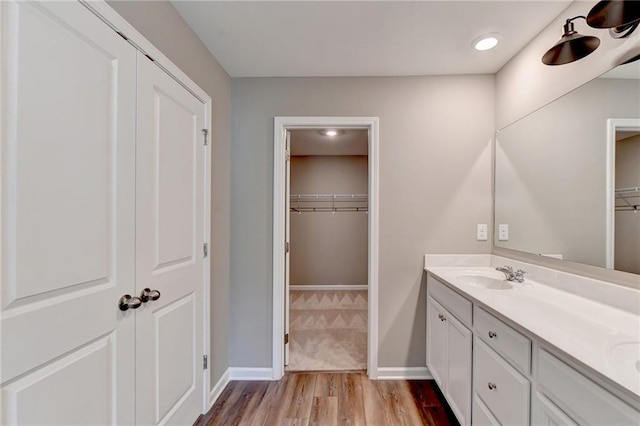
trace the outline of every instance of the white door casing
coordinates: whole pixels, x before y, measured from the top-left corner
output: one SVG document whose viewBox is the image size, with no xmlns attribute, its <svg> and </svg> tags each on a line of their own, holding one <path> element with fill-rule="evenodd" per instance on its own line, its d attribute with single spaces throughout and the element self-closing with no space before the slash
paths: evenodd
<svg viewBox="0 0 640 426">
<path fill-rule="evenodd" d="M 131 424 L 134 420 L 134 310 L 119 311 L 118 300 L 124 294 L 134 295 L 135 205 L 135 49 L 78 2 L 1 2 L 1 84 L 2 164 L 1 362 L 2 424 Z"/>
<path fill-rule="evenodd" d="M 203 266 L 205 234 L 204 226 L 205 138 L 204 132 L 206 106 L 145 56 L 138 53 L 138 102 L 136 228 L 136 281 L 138 295 L 146 288 L 160 292 L 161 298 L 146 303 L 137 311 L 136 328 L 137 343 L 136 356 L 136 371 L 139 378 L 136 385 L 136 423 L 141 424 L 184 424 L 193 422 L 201 411 L 203 404 L 203 346 L 199 343 L 203 332 Z"/>
<path fill-rule="evenodd" d="M 286 131 L 293 129 L 318 128 L 351 128 L 368 130 L 368 301 L 367 362 L 367 374 L 372 379 L 378 379 L 378 222 L 378 212 L 379 162 L 378 147 L 379 121 L 378 117 L 275 117 L 274 122 L 273 215 L 273 273 L 272 282 L 273 286 L 272 367 L 272 379 L 279 380 L 284 374 L 285 349 L 282 343 L 282 331 L 285 327 L 285 301 L 284 297 L 285 287 L 285 241 L 286 215 L 285 206 L 286 178 L 285 155 Z"/>
<path fill-rule="evenodd" d="M 285 320 L 284 335 L 286 336 L 284 348 L 284 364 L 286 367 L 289 363 L 290 335 L 289 337 L 290 329 L 290 265 L 291 240 L 290 233 L 290 200 L 291 184 L 290 180 L 291 176 L 291 159 L 290 132 L 286 131 L 284 136 L 285 138 L 285 148 L 286 152 L 285 165 L 285 244 L 286 248 L 285 253 L 285 269 L 284 274 L 285 278 L 284 299 L 284 316 Z"/>
<path fill-rule="evenodd" d="M 606 268 L 614 269 L 615 250 L 615 173 L 616 151 L 616 132 L 623 131 L 640 131 L 640 119 L 636 118 L 617 119 L 611 118 L 607 120 L 607 142 L 606 165 L 606 227 L 605 256 Z"/>
</svg>

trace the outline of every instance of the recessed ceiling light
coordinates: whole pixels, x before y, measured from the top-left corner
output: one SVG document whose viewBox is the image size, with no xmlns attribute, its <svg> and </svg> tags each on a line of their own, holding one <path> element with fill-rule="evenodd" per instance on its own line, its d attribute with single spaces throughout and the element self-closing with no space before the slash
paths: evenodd
<svg viewBox="0 0 640 426">
<path fill-rule="evenodd" d="M 344 130 L 340 129 L 323 129 L 318 132 L 322 135 L 330 137 L 335 137 L 335 136 L 344 134 Z"/>
<path fill-rule="evenodd" d="M 492 33 L 490 34 L 486 34 L 479 37 L 474 40 L 472 44 L 475 49 L 479 51 L 484 51 L 489 50 L 495 47 L 499 42 L 500 38 L 500 34 L 496 33 Z"/>
</svg>

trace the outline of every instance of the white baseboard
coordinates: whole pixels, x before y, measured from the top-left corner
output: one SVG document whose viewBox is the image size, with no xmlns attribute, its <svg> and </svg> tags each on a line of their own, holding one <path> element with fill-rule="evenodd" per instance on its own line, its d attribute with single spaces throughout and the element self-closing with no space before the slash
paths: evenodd
<svg viewBox="0 0 640 426">
<path fill-rule="evenodd" d="M 255 381 L 269 380 L 273 380 L 273 368 L 252 368 L 234 367 L 230 367 L 230 380 L 244 381 L 257 380 Z"/>
<path fill-rule="evenodd" d="M 255 368 L 229 367 L 211 391 L 211 405 L 213 405 L 226 385 L 232 380 L 243 381 L 250 381 L 254 380 L 258 381 L 273 380 L 273 372 L 271 368 Z M 377 370 L 377 380 L 429 380 L 434 379 L 426 366 L 424 367 L 379 367 Z"/>
<path fill-rule="evenodd" d="M 378 367 L 377 371 L 378 375 L 377 380 L 414 380 L 418 379 L 423 380 L 429 380 L 433 378 L 426 366 L 422 367 Z"/>
<path fill-rule="evenodd" d="M 368 284 L 360 285 L 337 285 L 328 284 L 324 285 L 289 285 L 290 290 L 301 290 L 318 291 L 325 290 L 329 291 L 344 290 L 368 290 Z"/>
<path fill-rule="evenodd" d="M 210 392 L 210 398 L 209 411 L 217 400 L 221 394 L 224 389 L 230 381 L 230 368 L 227 368 Z"/>
</svg>

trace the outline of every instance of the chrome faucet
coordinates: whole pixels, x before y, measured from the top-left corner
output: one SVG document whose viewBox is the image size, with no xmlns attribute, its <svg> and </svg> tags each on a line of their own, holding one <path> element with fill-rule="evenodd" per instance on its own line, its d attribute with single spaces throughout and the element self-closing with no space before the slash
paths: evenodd
<svg viewBox="0 0 640 426">
<path fill-rule="evenodd" d="M 507 281 L 515 281 L 520 283 L 524 282 L 524 277 L 526 274 L 526 272 L 520 269 L 514 272 L 513 268 L 509 266 L 503 266 L 494 268 L 499 271 L 504 273 Z"/>
</svg>

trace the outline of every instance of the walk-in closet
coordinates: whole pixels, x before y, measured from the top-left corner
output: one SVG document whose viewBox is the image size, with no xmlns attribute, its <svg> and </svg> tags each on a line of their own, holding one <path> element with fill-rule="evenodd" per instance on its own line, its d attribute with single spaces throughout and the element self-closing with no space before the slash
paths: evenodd
<svg viewBox="0 0 640 426">
<path fill-rule="evenodd" d="M 293 371 L 335 370 L 364 370 L 367 366 L 367 350 L 368 214 L 368 133 L 366 129 L 299 129 L 290 132 L 290 185 L 289 208 L 290 238 L 289 303 L 289 353 L 287 369 Z"/>
<path fill-rule="evenodd" d="M 620 132 L 616 133 L 615 184 L 615 245 L 614 249 L 615 269 L 637 274 L 640 273 L 640 170 L 640 131 L 626 132 Z"/>
</svg>

